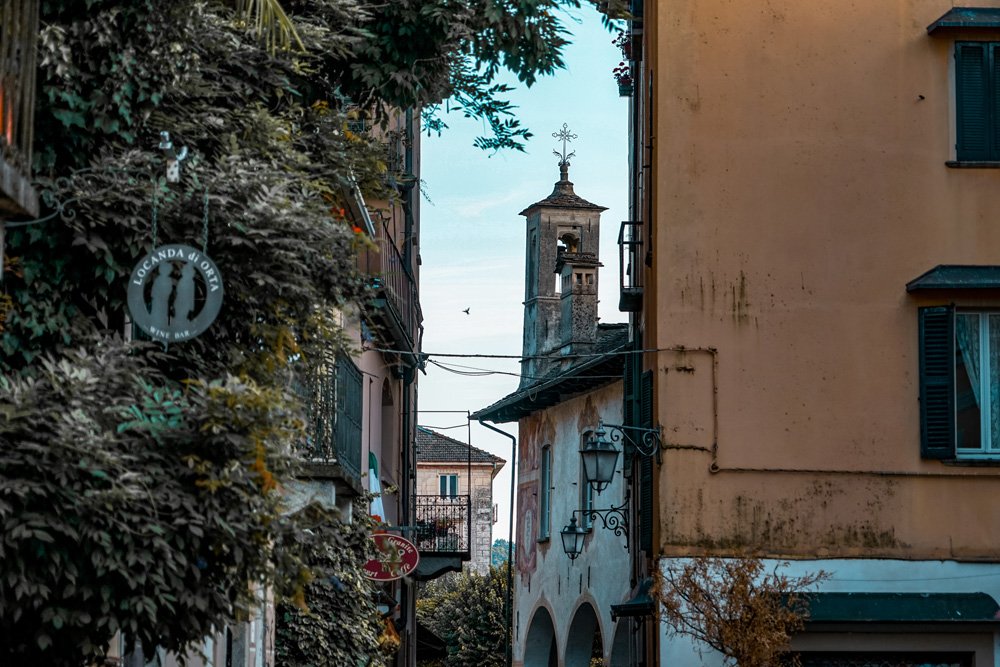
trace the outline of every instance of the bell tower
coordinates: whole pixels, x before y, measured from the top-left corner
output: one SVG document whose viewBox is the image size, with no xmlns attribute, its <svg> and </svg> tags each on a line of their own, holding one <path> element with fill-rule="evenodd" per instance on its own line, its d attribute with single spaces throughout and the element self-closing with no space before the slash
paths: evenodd
<svg viewBox="0 0 1000 667">
<path fill-rule="evenodd" d="M 599 243 L 600 215 L 607 208 L 590 203 L 576 194 L 568 176 L 570 161 L 576 151 L 567 153 L 567 143 L 576 138 L 564 123 L 562 129 L 551 136 L 563 141 L 562 152 L 553 151 L 559 157 L 560 179 L 549 196 L 527 207 L 519 214 L 526 217 L 526 247 L 525 290 L 521 380 L 522 387 L 543 376 L 563 353 L 568 353 L 574 342 L 583 347 L 587 345 L 586 328 L 591 325 L 590 344 L 596 334 L 597 275 Z M 570 258 L 569 264 L 586 271 L 592 281 L 579 289 L 565 295 L 563 274 L 567 264 L 562 257 Z M 579 322 L 570 326 L 571 333 L 564 332 L 563 318 Z"/>
</svg>

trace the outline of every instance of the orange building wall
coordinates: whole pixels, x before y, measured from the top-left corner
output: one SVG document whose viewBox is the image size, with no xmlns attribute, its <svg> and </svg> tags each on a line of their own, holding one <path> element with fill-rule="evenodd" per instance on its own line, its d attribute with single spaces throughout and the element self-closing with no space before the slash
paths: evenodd
<svg viewBox="0 0 1000 667">
<path fill-rule="evenodd" d="M 905 283 L 939 264 L 1000 264 L 1000 169 L 949 169 L 944 162 L 954 158 L 954 105 L 950 71 L 954 37 L 928 36 L 926 26 L 953 7 L 949 0 L 842 1 L 816 0 L 675 0 L 646 3 L 646 73 L 653 80 L 653 264 L 646 281 L 645 347 L 664 350 L 646 359 L 656 370 L 656 406 L 667 449 L 659 476 L 659 545 L 669 555 L 751 546 L 776 555 L 995 559 L 998 534 L 993 508 L 1000 502 L 999 468 L 957 467 L 920 459 L 917 306 L 931 303 L 1000 304 L 1000 295 L 984 303 L 981 296 L 945 294 L 917 298 L 905 292 Z M 976 32 L 976 39 L 1000 39 L 1000 34 Z"/>
</svg>

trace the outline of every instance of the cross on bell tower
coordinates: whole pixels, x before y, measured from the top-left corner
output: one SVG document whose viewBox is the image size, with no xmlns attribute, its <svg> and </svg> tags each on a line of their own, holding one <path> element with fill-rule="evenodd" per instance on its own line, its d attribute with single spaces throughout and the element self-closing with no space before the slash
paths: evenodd
<svg viewBox="0 0 1000 667">
<path fill-rule="evenodd" d="M 560 167 L 569 167 L 569 158 L 575 156 L 575 150 L 567 154 L 567 142 L 577 139 L 578 135 L 570 133 L 568 129 L 568 124 L 565 122 L 560 130 L 552 134 L 553 137 L 562 140 L 563 148 L 561 153 L 555 150 L 552 151 L 556 156 L 561 158 L 559 162 Z"/>
</svg>

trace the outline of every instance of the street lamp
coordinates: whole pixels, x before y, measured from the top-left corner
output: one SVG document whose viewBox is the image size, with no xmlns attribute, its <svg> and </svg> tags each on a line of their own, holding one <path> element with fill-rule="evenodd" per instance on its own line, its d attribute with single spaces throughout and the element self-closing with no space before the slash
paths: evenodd
<svg viewBox="0 0 1000 667">
<path fill-rule="evenodd" d="M 611 483 L 620 451 L 613 444 L 624 440 L 639 454 L 649 457 L 660 454 L 660 429 L 608 424 L 599 419 L 598 428 L 580 451 L 585 483 L 589 484 L 599 493 Z M 590 508 L 574 511 L 570 522 L 561 532 L 564 551 L 574 561 L 583 550 L 584 538 L 588 531 L 578 526 L 576 515 L 581 513 L 592 522 L 599 518 L 604 528 L 613 530 L 616 535 L 625 537 L 625 548 L 628 549 L 629 526 L 629 499 L 627 495 L 622 506 L 603 509 Z M 625 431 L 631 431 L 639 437 L 629 437 Z M 605 429 L 611 429 L 610 439 Z"/>
<path fill-rule="evenodd" d="M 574 560 L 582 553 L 584 545 L 584 539 L 588 531 L 578 526 L 576 517 L 573 516 L 569 524 L 562 529 L 561 534 L 564 552 L 568 555 L 571 560 Z"/>
<path fill-rule="evenodd" d="M 605 423 L 599 419 L 598 428 L 593 437 L 589 439 L 584 448 L 580 450 L 585 479 L 599 494 L 612 480 L 619 452 L 614 446 L 614 442 L 621 442 L 624 438 L 635 451 L 644 456 L 658 455 L 660 444 L 660 428 L 654 429 Z M 631 437 L 626 434 L 626 430 L 636 433 L 639 437 Z M 609 440 L 605 427 L 611 431 Z"/>
<path fill-rule="evenodd" d="M 585 479 L 599 495 L 612 481 L 619 452 L 607 438 L 601 422 L 597 430 L 580 451 Z"/>
</svg>

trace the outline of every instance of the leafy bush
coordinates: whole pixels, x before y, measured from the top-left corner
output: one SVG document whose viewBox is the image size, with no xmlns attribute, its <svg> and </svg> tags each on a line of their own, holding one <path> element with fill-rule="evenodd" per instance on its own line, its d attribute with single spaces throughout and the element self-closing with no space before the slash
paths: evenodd
<svg viewBox="0 0 1000 667">
<path fill-rule="evenodd" d="M 473 572 L 450 573 L 426 586 L 417 602 L 417 617 L 420 622 L 444 640 L 448 653 L 443 667 L 502 667 L 506 659 L 506 638 L 507 565 L 500 567 L 491 567 L 487 576 Z"/>
</svg>

